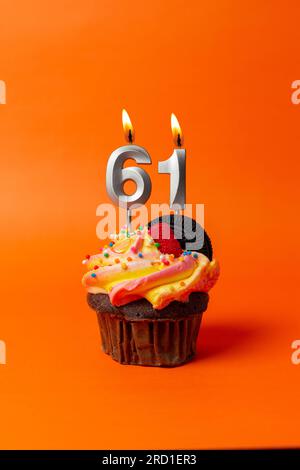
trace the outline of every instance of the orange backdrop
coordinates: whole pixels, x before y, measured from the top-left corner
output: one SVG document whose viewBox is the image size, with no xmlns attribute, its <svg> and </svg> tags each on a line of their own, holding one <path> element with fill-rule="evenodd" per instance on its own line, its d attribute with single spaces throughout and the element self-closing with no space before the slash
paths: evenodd
<svg viewBox="0 0 300 470">
<path fill-rule="evenodd" d="M 298 283 L 299 249 L 299 129 L 300 107 L 291 103 L 291 83 L 299 78 L 300 10 L 299 1 L 208 0 L 183 2 L 179 0 L 142 2 L 137 0 L 23 1 L 0 1 L 0 78 L 7 84 L 7 105 L 0 105 L 1 191 L 1 271 L 0 338 L 7 343 L 7 365 L 0 365 L 0 448 L 204 448 L 300 446 L 299 367 L 291 363 L 291 341 L 300 338 Z M 87 252 L 96 252 L 100 244 L 95 235 L 97 204 L 109 201 L 105 189 L 105 162 L 113 149 L 124 144 L 121 123 L 121 108 L 126 107 L 136 128 L 136 143 L 145 146 L 152 156 L 153 202 L 168 201 L 168 176 L 157 175 L 157 162 L 170 156 L 173 148 L 169 123 L 170 113 L 175 111 L 184 130 L 187 159 L 187 202 L 205 204 L 206 225 L 222 269 L 221 279 L 213 291 L 200 333 L 198 359 L 178 369 L 162 369 L 121 366 L 100 352 L 100 339 L 95 314 L 88 308 L 81 283 L 81 260 Z"/>
</svg>

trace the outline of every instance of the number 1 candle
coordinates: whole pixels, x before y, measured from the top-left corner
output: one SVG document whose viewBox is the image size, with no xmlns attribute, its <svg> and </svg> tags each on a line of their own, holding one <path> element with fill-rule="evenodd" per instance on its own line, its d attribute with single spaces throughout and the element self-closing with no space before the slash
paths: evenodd
<svg viewBox="0 0 300 470">
<path fill-rule="evenodd" d="M 183 135 L 178 121 L 175 115 L 172 112 L 171 119 L 171 126 L 174 142 L 177 147 L 169 159 L 158 164 L 158 172 L 164 174 L 170 174 L 170 208 L 175 210 L 178 215 L 180 210 L 185 208 L 186 198 L 186 150 L 181 148 L 183 144 Z"/>
</svg>

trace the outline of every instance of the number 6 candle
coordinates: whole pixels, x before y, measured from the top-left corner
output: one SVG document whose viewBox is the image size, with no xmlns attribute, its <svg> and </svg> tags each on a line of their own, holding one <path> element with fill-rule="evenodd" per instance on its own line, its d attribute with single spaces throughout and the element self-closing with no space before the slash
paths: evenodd
<svg viewBox="0 0 300 470">
<path fill-rule="evenodd" d="M 178 214 L 180 210 L 185 208 L 186 198 L 186 150 L 181 148 L 183 144 L 183 138 L 180 126 L 176 117 L 172 112 L 171 117 L 171 126 L 174 142 L 177 148 L 174 151 L 172 155 L 169 159 L 158 164 L 158 172 L 164 174 L 170 174 L 170 208 L 176 210 L 174 211 Z"/>
<path fill-rule="evenodd" d="M 151 194 L 151 181 L 149 175 L 142 169 L 138 167 L 133 167 L 123 168 L 125 161 L 132 158 L 136 163 L 143 164 L 151 164 L 151 158 L 147 151 L 142 147 L 133 144 L 134 140 L 134 130 L 127 112 L 123 108 L 122 115 L 123 127 L 126 140 L 128 141 L 129 145 L 123 146 L 113 151 L 108 160 L 106 172 L 106 190 L 112 201 L 117 205 L 121 207 L 125 207 L 127 211 L 127 230 L 130 230 L 131 220 L 131 209 L 139 206 L 145 204 Z M 136 185 L 136 191 L 131 195 L 127 195 L 124 191 L 124 185 L 127 180 L 132 180 Z"/>
</svg>

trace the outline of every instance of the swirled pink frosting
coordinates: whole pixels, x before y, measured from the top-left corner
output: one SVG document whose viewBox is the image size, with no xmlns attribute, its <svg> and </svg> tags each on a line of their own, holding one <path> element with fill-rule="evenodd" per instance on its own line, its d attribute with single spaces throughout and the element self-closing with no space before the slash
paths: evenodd
<svg viewBox="0 0 300 470">
<path fill-rule="evenodd" d="M 112 242 L 108 245 L 97 255 L 89 256 L 83 261 L 86 271 L 81 282 L 89 293 L 107 293 L 113 306 L 120 306 L 141 298 L 145 298 L 152 304 L 155 309 L 162 309 L 174 300 L 187 302 L 192 292 L 208 292 L 215 284 L 219 276 L 219 265 L 216 260 L 210 261 L 205 255 L 195 252 L 190 252 L 177 258 L 171 255 L 160 253 L 158 244 L 154 242 L 146 228 L 128 234 L 124 228 L 119 234 L 111 236 Z"/>
</svg>

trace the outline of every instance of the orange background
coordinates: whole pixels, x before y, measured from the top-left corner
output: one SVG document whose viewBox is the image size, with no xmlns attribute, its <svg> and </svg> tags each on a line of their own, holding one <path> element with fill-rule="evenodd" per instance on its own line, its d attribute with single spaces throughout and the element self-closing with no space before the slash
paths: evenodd
<svg viewBox="0 0 300 470">
<path fill-rule="evenodd" d="M 0 1 L 0 78 L 7 84 L 7 105 L 0 106 L 1 190 L 1 276 L 0 337 L 7 345 L 7 366 L 0 366 L 0 448 L 203 448 L 300 446 L 299 368 L 291 363 L 291 342 L 300 337 L 298 284 L 299 246 L 299 108 L 291 103 L 291 83 L 299 78 L 300 10 L 299 1 L 151 1 L 13 1 Z M 147 148 L 152 157 L 153 202 L 168 201 L 168 176 L 157 176 L 157 162 L 170 156 L 173 148 L 169 123 L 170 113 L 175 111 L 184 130 L 187 159 L 188 202 L 205 204 L 206 225 L 222 269 L 221 280 L 213 290 L 200 334 L 198 359 L 178 369 L 163 369 L 121 366 L 100 352 L 100 339 L 95 314 L 87 306 L 81 280 L 83 256 L 98 251 L 96 207 L 100 202 L 109 202 L 105 189 L 105 162 L 113 149 L 124 144 L 121 122 L 121 108 L 126 107 L 135 126 L 137 143 Z"/>
</svg>

